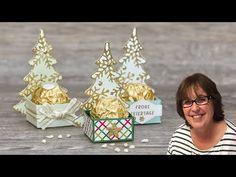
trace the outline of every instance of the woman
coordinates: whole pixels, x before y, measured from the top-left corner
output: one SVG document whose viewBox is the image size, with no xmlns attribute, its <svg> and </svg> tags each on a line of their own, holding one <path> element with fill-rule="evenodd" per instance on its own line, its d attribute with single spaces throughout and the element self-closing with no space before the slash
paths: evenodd
<svg viewBox="0 0 236 177">
<path fill-rule="evenodd" d="M 229 121 L 224 118 L 224 114 L 221 96 L 214 82 L 206 76 L 200 73 L 196 73 L 184 79 L 181 83 L 178 89 L 176 94 L 176 98 L 177 112 L 185 121 L 184 125 L 179 126 L 172 136 L 169 145 L 167 153 L 169 155 L 173 154 L 180 155 L 198 155 L 211 154 L 215 155 L 232 154 L 236 154 L 236 125 Z"/>
</svg>

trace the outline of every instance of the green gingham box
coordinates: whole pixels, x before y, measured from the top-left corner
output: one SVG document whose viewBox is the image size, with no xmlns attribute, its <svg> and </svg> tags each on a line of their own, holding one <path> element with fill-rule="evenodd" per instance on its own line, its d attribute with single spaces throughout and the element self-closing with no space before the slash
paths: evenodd
<svg viewBox="0 0 236 177">
<path fill-rule="evenodd" d="M 146 124 L 161 123 L 162 109 L 161 99 L 157 99 L 152 101 L 146 100 L 141 100 L 133 102 L 128 102 L 129 106 L 129 107 L 128 111 L 131 113 L 135 120 L 134 122 L 135 126 L 137 124 Z"/>
<path fill-rule="evenodd" d="M 83 130 L 84 132 L 93 143 L 99 142 L 103 142 L 124 141 L 133 141 L 134 137 L 134 118 L 133 118 L 130 113 L 128 118 L 109 118 L 95 119 L 90 116 L 90 112 L 88 111 L 84 111 L 84 123 Z"/>
</svg>

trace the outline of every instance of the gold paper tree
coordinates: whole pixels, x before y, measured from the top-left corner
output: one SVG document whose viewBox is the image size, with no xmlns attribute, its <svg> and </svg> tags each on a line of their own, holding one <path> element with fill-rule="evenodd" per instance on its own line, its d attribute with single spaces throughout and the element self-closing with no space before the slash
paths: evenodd
<svg viewBox="0 0 236 177">
<path fill-rule="evenodd" d="M 98 70 L 91 77 L 96 80 L 95 81 L 94 85 L 87 89 L 85 92 L 86 96 L 87 95 L 91 97 L 81 105 L 83 109 L 91 110 L 92 106 L 96 103 L 99 98 L 105 98 L 110 97 L 112 96 L 117 98 L 120 99 L 121 90 L 120 87 L 118 79 L 119 75 L 115 70 L 114 67 L 117 62 L 115 60 L 112 56 L 109 43 L 105 43 L 104 51 L 102 56 L 95 62 L 98 66 Z"/>
<path fill-rule="evenodd" d="M 140 51 L 143 49 L 138 39 L 136 31 L 136 28 L 134 28 L 131 37 L 127 42 L 124 48 L 124 57 L 122 57 L 119 61 L 122 65 L 118 71 L 118 72 L 120 75 L 119 81 L 124 84 L 131 83 L 145 83 L 145 80 L 149 79 L 151 77 L 143 70 L 142 65 L 142 64 L 146 63 L 145 59 L 141 56 Z"/>
<path fill-rule="evenodd" d="M 29 63 L 33 68 L 23 79 L 28 85 L 28 86 L 18 94 L 24 98 L 26 97 L 30 98 L 35 89 L 39 87 L 42 83 L 49 82 L 57 82 L 57 81 L 62 79 L 62 77 L 59 73 L 54 70 L 53 65 L 57 63 L 55 58 L 51 56 L 52 46 L 47 43 L 44 33 L 44 32 L 41 28 L 38 41 L 34 48 L 33 47 L 32 52 L 34 56 L 29 62 Z M 25 114 L 26 113 L 25 106 L 25 101 L 23 98 L 19 103 L 14 106 L 14 109 L 20 112 Z"/>
</svg>

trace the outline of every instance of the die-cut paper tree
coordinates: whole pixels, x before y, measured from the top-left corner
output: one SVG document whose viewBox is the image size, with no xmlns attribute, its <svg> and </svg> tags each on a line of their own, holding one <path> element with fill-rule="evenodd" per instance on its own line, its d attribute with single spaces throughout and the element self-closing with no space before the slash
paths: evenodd
<svg viewBox="0 0 236 177">
<path fill-rule="evenodd" d="M 54 70 L 53 65 L 57 63 L 56 59 L 52 56 L 51 52 L 53 48 L 52 47 L 52 46 L 47 43 L 44 33 L 44 32 L 41 28 L 39 38 L 36 44 L 32 50 L 33 56 L 33 58 L 29 61 L 29 65 L 33 67 L 29 73 L 23 79 L 28 85 L 25 89 L 20 92 L 19 95 L 23 98 L 19 103 L 14 106 L 14 109 L 24 114 L 26 113 L 25 103 L 25 99 L 24 98 L 31 98 L 31 95 L 37 87 L 38 88 L 42 83 L 49 82 L 57 82 L 57 81 L 62 79 L 62 77 L 59 73 Z"/>
<path fill-rule="evenodd" d="M 123 65 L 119 68 L 118 72 L 120 75 L 119 81 L 124 84 L 133 83 L 145 83 L 145 80 L 149 79 L 151 77 L 143 70 L 142 66 L 145 62 L 146 63 L 145 59 L 141 56 L 140 51 L 143 49 L 138 39 L 136 32 L 136 28 L 134 28 L 131 37 L 127 42 L 124 48 L 124 56 L 118 61 Z"/>
<path fill-rule="evenodd" d="M 119 76 L 119 75 L 115 70 L 114 68 L 117 63 L 113 57 L 111 53 L 110 46 L 108 42 L 105 45 L 104 50 L 102 55 L 96 62 L 96 63 L 98 67 L 97 71 L 90 77 L 95 80 L 94 84 L 85 91 L 86 96 L 87 95 L 91 97 L 90 98 L 82 104 L 82 108 L 87 110 L 91 110 L 92 108 L 100 98 L 116 97 L 118 99 L 123 102 L 120 98 L 120 95 L 122 91 L 118 80 Z"/>
</svg>

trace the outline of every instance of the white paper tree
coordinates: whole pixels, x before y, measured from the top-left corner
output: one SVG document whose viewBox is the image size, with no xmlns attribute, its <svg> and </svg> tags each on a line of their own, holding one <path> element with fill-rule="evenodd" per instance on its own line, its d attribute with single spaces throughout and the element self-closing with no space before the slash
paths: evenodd
<svg viewBox="0 0 236 177">
<path fill-rule="evenodd" d="M 119 74 L 115 71 L 114 66 L 117 62 L 115 60 L 112 56 L 109 43 L 105 43 L 104 51 L 102 55 L 96 62 L 98 66 L 98 68 L 96 72 L 92 75 L 92 79 L 95 79 L 95 83 L 85 91 L 86 96 L 87 95 L 91 97 L 88 100 L 83 103 L 82 108 L 84 109 L 91 110 L 91 109 L 95 103 L 96 104 L 97 100 L 101 98 L 114 97 L 115 97 L 122 101 L 120 98 L 121 90 L 118 79 L 119 78 Z"/>
<path fill-rule="evenodd" d="M 119 68 L 118 72 L 120 75 L 119 81 L 124 84 L 131 83 L 145 83 L 145 80 L 149 79 L 151 77 L 143 70 L 142 65 L 146 62 L 145 59 L 141 56 L 140 52 L 142 49 L 142 47 L 138 39 L 136 32 L 136 28 L 134 28 L 131 37 L 127 42 L 124 48 L 124 57 L 123 57 L 118 61 L 123 65 Z"/>
<path fill-rule="evenodd" d="M 57 82 L 57 81 L 62 79 L 62 77 L 59 73 L 54 70 L 53 65 L 57 63 L 56 59 L 51 55 L 52 47 L 52 46 L 47 43 L 44 33 L 44 32 L 41 28 L 38 41 L 34 48 L 32 50 L 34 56 L 29 62 L 29 64 L 33 67 L 31 71 L 25 76 L 23 80 L 27 83 L 28 83 L 28 86 L 18 94 L 24 98 L 26 97 L 30 98 L 35 89 L 39 87 L 42 83 L 49 82 Z M 26 113 L 25 102 L 23 98 L 19 103 L 14 106 L 14 109 L 24 114 Z"/>
</svg>

